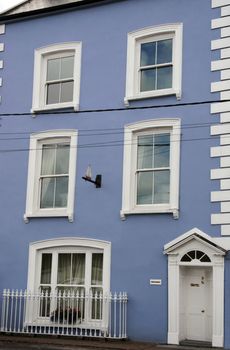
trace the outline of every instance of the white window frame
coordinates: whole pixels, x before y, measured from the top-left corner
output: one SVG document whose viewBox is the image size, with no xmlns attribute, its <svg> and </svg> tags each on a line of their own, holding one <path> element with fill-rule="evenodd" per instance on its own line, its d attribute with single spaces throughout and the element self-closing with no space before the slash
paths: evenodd
<svg viewBox="0 0 230 350">
<path fill-rule="evenodd" d="M 172 213 L 174 218 L 178 218 L 179 212 L 179 175 L 180 153 L 180 133 L 181 124 L 180 119 L 176 118 L 174 119 L 158 119 L 143 121 L 131 124 L 125 126 L 124 135 L 124 147 L 123 170 L 122 208 L 120 213 L 121 217 L 124 221 L 126 215 L 135 214 Z M 143 132 L 151 134 L 151 132 L 157 132 L 158 129 L 161 133 L 164 130 L 170 133 L 170 199 L 169 203 L 163 204 L 148 204 L 140 205 L 136 204 L 136 178 L 135 174 L 136 170 L 137 154 L 137 136 Z"/>
<path fill-rule="evenodd" d="M 181 99 L 182 77 L 182 47 L 183 27 L 183 23 L 176 23 L 170 24 L 149 27 L 128 33 L 127 52 L 126 88 L 126 94 L 124 100 L 125 105 L 129 106 L 129 101 L 147 98 L 171 95 L 176 95 L 177 99 Z M 138 72 L 140 67 L 140 44 L 147 42 L 155 41 L 163 39 L 172 39 L 173 41 L 172 63 L 173 67 L 172 88 L 140 92 L 139 76 Z"/>
<path fill-rule="evenodd" d="M 103 268 L 102 283 L 103 295 L 109 295 L 110 291 L 111 255 L 111 243 L 107 241 L 77 237 L 62 237 L 60 238 L 34 242 L 30 244 L 29 249 L 28 272 L 27 289 L 31 294 L 39 292 L 39 289 L 41 273 L 42 253 L 53 253 L 52 269 L 51 274 L 51 287 L 53 291 L 57 285 L 55 282 L 57 274 L 57 265 L 58 253 L 91 253 L 98 252 L 103 253 Z M 101 323 L 103 328 L 106 328 L 108 323 L 108 314 L 105 312 Z M 32 315 L 33 310 L 29 310 L 26 317 L 27 322 L 34 319 L 34 315 Z M 88 267 L 88 272 L 86 269 L 85 274 L 87 280 L 91 274 Z M 89 288 L 89 280 L 87 283 Z M 85 321 L 89 322 L 92 320 L 87 320 Z"/>
<path fill-rule="evenodd" d="M 33 90 L 33 94 L 32 113 L 48 110 L 67 108 L 72 108 L 75 110 L 79 110 L 80 90 L 81 61 L 82 42 L 67 42 L 65 43 L 55 44 L 40 48 L 35 50 L 34 59 L 34 71 Z M 64 102 L 53 104 L 46 104 L 46 79 L 47 63 L 48 59 L 56 57 L 63 57 L 71 54 L 75 55 L 74 56 L 74 65 L 73 80 L 74 84 L 73 89 L 73 100 L 69 102 Z"/>
<path fill-rule="evenodd" d="M 36 217 L 68 217 L 69 221 L 73 222 L 74 206 L 75 180 L 76 170 L 77 144 L 77 130 L 53 130 L 34 134 L 31 135 L 30 140 L 29 157 L 28 172 L 27 189 L 26 210 L 24 216 L 24 220 L 27 224 L 29 218 Z M 67 207 L 63 208 L 40 208 L 40 193 L 39 182 L 41 167 L 42 145 L 48 142 L 55 143 L 61 139 L 65 140 L 68 139 L 70 143 L 69 164 L 69 173 L 68 192 Z"/>
</svg>

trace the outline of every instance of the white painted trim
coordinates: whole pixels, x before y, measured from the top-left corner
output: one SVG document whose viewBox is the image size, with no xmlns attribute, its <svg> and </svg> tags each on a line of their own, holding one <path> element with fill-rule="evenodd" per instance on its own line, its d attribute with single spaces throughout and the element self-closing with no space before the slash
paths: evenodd
<svg viewBox="0 0 230 350">
<path fill-rule="evenodd" d="M 223 169 L 217 168 L 219 169 L 211 169 L 210 174 L 210 179 L 214 180 L 216 179 L 220 179 L 229 178 L 230 176 L 229 169 L 227 168 L 226 170 L 225 168 Z"/>
<path fill-rule="evenodd" d="M 222 202 L 221 205 L 221 213 L 227 213 L 225 212 L 230 213 L 230 201 L 228 202 Z"/>
<path fill-rule="evenodd" d="M 173 213 L 174 217 L 178 219 L 179 203 L 179 175 L 180 153 L 180 119 L 154 119 L 152 120 L 142 121 L 132 124 L 126 125 L 124 133 L 124 147 L 123 170 L 122 208 L 120 214 L 122 219 L 124 219 L 125 215 L 136 214 L 165 213 Z M 171 172 L 170 179 L 170 203 L 164 204 L 142 205 L 136 205 L 135 200 L 135 170 L 136 156 L 134 150 L 134 139 L 139 132 L 148 131 L 150 132 L 162 128 L 171 133 L 170 146 L 170 168 Z"/>
<path fill-rule="evenodd" d="M 220 182 L 220 186 L 221 190 L 227 190 L 229 189 L 230 191 L 230 179 L 221 179 Z"/>
<path fill-rule="evenodd" d="M 220 92 L 220 96 L 221 100 L 229 100 L 230 98 L 230 90 L 226 91 L 224 91 Z"/>
<path fill-rule="evenodd" d="M 229 145 L 230 143 L 230 134 L 226 134 L 226 135 L 224 134 L 222 135 L 220 135 L 220 145 Z"/>
<path fill-rule="evenodd" d="M 74 221 L 73 220 L 74 207 L 75 189 L 76 166 L 77 148 L 77 130 L 54 130 L 33 134 L 31 135 L 30 142 L 29 160 L 28 169 L 27 195 L 26 204 L 26 209 L 24 217 L 25 222 L 28 222 L 28 218 L 37 217 L 68 217 L 70 222 Z M 40 173 L 39 151 L 41 150 L 41 144 L 47 140 L 47 139 L 56 141 L 54 140 L 58 138 L 70 138 L 70 148 L 69 171 L 68 199 L 67 208 L 63 208 L 39 209 L 39 198 L 38 177 Z"/>
<path fill-rule="evenodd" d="M 0 27 L 0 35 L 5 34 L 5 24 L 1 24 Z"/>
<path fill-rule="evenodd" d="M 4 48 L 4 43 L 0 43 L 0 52 L 3 52 L 5 47 Z"/>
<path fill-rule="evenodd" d="M 75 247 L 94 248 L 103 250 L 104 256 L 104 262 L 103 260 L 104 269 L 103 274 L 104 280 L 103 280 L 105 292 L 110 292 L 110 277 L 111 255 L 111 243 L 107 241 L 103 241 L 99 240 L 83 238 L 79 237 L 61 237 L 63 238 L 52 239 L 35 242 L 31 243 L 29 247 L 28 273 L 27 290 L 36 292 L 37 281 L 36 271 L 37 260 L 39 251 L 46 249 L 55 249 L 63 247 L 68 247 L 70 248 Z"/>
<path fill-rule="evenodd" d="M 219 214 L 212 214 L 211 217 L 211 224 L 214 225 L 230 224 L 230 213 L 221 213 Z M 230 195 L 228 199 L 229 201 L 230 199 Z"/>
<path fill-rule="evenodd" d="M 224 236 L 230 236 L 230 225 L 221 225 L 221 235 Z M 228 245 L 228 250 L 230 250 L 230 242 Z M 224 239 L 226 239 L 225 237 Z"/>
<path fill-rule="evenodd" d="M 182 73 L 182 52 L 183 30 L 183 23 L 176 23 L 172 24 L 168 24 L 144 28 L 133 32 L 128 33 L 127 52 L 126 84 L 126 93 L 124 101 L 127 106 L 131 100 L 135 100 L 139 99 L 169 95 L 175 94 L 178 99 L 182 98 L 181 97 Z M 138 86 L 138 78 L 137 71 L 138 67 L 137 60 L 137 52 L 136 48 L 138 43 L 148 38 L 153 39 L 160 35 L 166 35 L 166 37 L 173 38 L 173 85 L 171 89 L 166 89 L 143 92 L 140 92 Z"/>
<path fill-rule="evenodd" d="M 229 112 L 230 110 L 230 102 L 219 102 L 211 104 L 211 113 L 218 113 Z"/>
<path fill-rule="evenodd" d="M 211 92 L 217 92 L 227 90 L 229 90 L 230 80 L 222 80 L 224 81 L 212 82 L 211 85 Z"/>
<path fill-rule="evenodd" d="M 65 43 L 56 44 L 40 48 L 35 50 L 34 63 L 34 70 L 33 91 L 33 95 L 32 112 L 36 112 L 46 110 L 58 109 L 65 108 L 72 108 L 75 110 L 79 110 L 80 90 L 80 85 L 81 63 L 81 58 L 82 42 L 67 42 Z M 51 55 L 56 54 L 67 53 L 72 51 L 74 54 L 74 72 L 73 76 L 74 84 L 73 97 L 73 101 L 69 102 L 47 105 L 45 102 L 45 70 L 47 58 Z"/>
<path fill-rule="evenodd" d="M 214 8 L 224 6 L 229 5 L 229 0 L 212 0 L 212 8 Z"/>
<path fill-rule="evenodd" d="M 226 190 L 227 191 L 212 191 L 211 194 L 211 202 L 217 202 L 226 201 L 230 200 L 230 191 Z M 215 213 L 214 215 L 216 215 Z"/>
<path fill-rule="evenodd" d="M 222 124 L 222 125 L 220 124 L 211 126 L 211 135 L 215 135 L 228 134 L 230 133 L 230 123 L 228 124 Z"/>
<path fill-rule="evenodd" d="M 180 336 L 180 325 L 179 298 L 180 298 L 179 281 L 180 272 L 179 267 L 181 258 L 185 252 L 191 249 L 197 249 L 202 251 L 210 257 L 213 273 L 213 308 L 212 340 L 212 346 L 216 346 L 223 347 L 224 335 L 224 258 L 225 252 L 223 248 L 219 249 L 212 245 L 214 240 L 209 236 L 196 228 L 187 232 L 174 240 L 174 242 L 181 242 L 181 244 L 176 246 L 170 242 L 164 246 L 173 248 L 164 252 L 168 254 L 168 344 L 179 344 Z M 198 233 L 206 240 L 197 240 L 197 238 L 193 235 Z M 183 237 L 192 238 L 186 243 L 183 238 Z M 210 244 L 207 245 L 206 241 L 207 237 Z M 199 266 L 203 266 L 201 262 Z"/>
<path fill-rule="evenodd" d="M 215 244 L 217 244 L 222 246 L 226 251 L 230 250 L 230 237 L 216 237 L 212 239 L 217 243 Z M 221 227 L 225 226 L 229 226 L 228 231 L 228 235 L 230 235 L 230 225 L 224 225 Z"/>
<path fill-rule="evenodd" d="M 221 113 L 220 116 L 220 122 L 222 123 L 226 123 L 230 122 L 230 112 L 224 112 L 226 113 Z"/>
<path fill-rule="evenodd" d="M 215 169 L 211 170 L 211 179 L 220 179 L 220 185 L 221 191 L 211 192 L 211 201 L 220 202 L 221 210 L 221 214 L 211 214 L 211 224 L 216 225 L 221 225 L 221 236 L 230 235 L 230 210 L 230 185 L 230 153 L 229 155 L 230 150 L 229 146 L 222 146 L 230 144 L 230 124 L 226 124 L 230 122 L 230 106 L 229 102 L 222 102 L 211 105 L 211 113 L 221 113 L 220 118 L 220 122 L 224 124 L 211 127 L 211 135 L 220 135 L 220 147 L 215 147 L 211 148 L 211 157 L 220 157 L 220 169 Z M 220 91 L 220 100 L 222 101 L 230 99 L 229 83 L 230 75 L 230 51 L 229 47 L 230 39 L 230 17 L 223 17 L 213 20 L 212 21 L 212 28 L 221 28 L 221 39 L 212 41 L 212 50 L 220 49 L 220 60 L 212 62 L 211 67 L 212 70 L 221 70 L 221 81 L 212 83 L 211 88 L 211 92 Z M 213 337 L 213 346 L 223 346 L 223 333 L 221 329 L 218 336 Z M 221 7 L 221 16 L 228 16 L 230 13 L 230 6 Z M 218 6 L 226 5 L 226 1 L 218 0 L 213 0 L 212 3 Z M 226 245 L 226 239 L 222 242 L 229 251 L 230 247 L 230 240 L 228 245 Z M 221 323 L 224 324 L 223 317 L 222 318 Z M 222 302 L 221 302 L 221 306 L 223 309 Z M 230 4 L 228 0 L 228 5 Z"/>
<path fill-rule="evenodd" d="M 230 168 L 230 157 L 221 157 L 220 160 L 220 166 L 221 168 L 228 167 Z"/>
<path fill-rule="evenodd" d="M 226 69 L 226 70 L 221 71 L 221 80 L 230 79 L 230 69 Z"/>
<path fill-rule="evenodd" d="M 226 37 L 230 36 L 230 27 L 223 27 L 225 28 L 221 28 L 221 37 Z"/>
<path fill-rule="evenodd" d="M 229 69 L 230 67 L 230 59 L 223 59 L 221 60 L 216 60 L 211 62 L 211 70 L 213 71 L 225 69 Z"/>
<path fill-rule="evenodd" d="M 229 16 L 230 14 L 230 6 L 225 6 L 221 8 L 221 14 L 222 18 L 224 16 Z"/>
<path fill-rule="evenodd" d="M 230 48 L 223 48 L 225 49 L 221 49 L 221 59 L 228 58 L 230 58 Z M 228 38 L 229 39 L 230 41 L 230 38 Z"/>
<path fill-rule="evenodd" d="M 213 157 L 229 156 L 230 154 L 230 146 L 218 146 L 214 147 L 211 147 L 211 152 L 210 156 Z"/>
<path fill-rule="evenodd" d="M 192 229 L 177 237 L 173 240 L 164 245 L 164 254 L 168 254 L 170 253 L 177 248 L 194 238 L 199 240 L 200 239 L 205 240 L 202 242 L 204 245 L 206 240 L 207 241 L 211 243 L 209 244 L 215 244 L 214 242 L 214 238 L 211 237 L 207 234 L 195 227 L 195 228 Z M 222 248 L 220 245 L 219 248 L 217 247 L 219 253 Z"/>
<path fill-rule="evenodd" d="M 230 17 L 228 16 L 224 17 L 215 19 L 213 19 L 211 23 L 212 23 L 211 28 L 214 29 L 225 27 L 229 26 L 230 24 Z"/>
</svg>

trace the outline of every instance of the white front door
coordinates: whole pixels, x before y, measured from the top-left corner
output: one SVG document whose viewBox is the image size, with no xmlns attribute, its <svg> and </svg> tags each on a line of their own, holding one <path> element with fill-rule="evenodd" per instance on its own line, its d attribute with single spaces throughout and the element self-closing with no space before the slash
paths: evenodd
<svg viewBox="0 0 230 350">
<path fill-rule="evenodd" d="M 180 290 L 181 300 L 180 300 L 181 332 L 182 338 L 191 340 L 206 341 L 212 341 L 212 268 L 194 267 L 181 267 L 180 279 L 181 277 Z"/>
</svg>

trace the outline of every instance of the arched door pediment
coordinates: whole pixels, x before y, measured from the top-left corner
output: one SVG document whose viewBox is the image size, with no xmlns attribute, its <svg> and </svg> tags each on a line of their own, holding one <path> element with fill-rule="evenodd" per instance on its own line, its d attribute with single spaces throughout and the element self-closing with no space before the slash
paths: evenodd
<svg viewBox="0 0 230 350">
<path fill-rule="evenodd" d="M 164 254 L 168 254 L 168 344 L 179 344 L 180 339 L 184 339 L 183 338 L 180 328 L 181 318 L 180 309 L 180 283 L 181 279 L 180 275 L 182 270 L 187 266 L 191 266 L 193 270 L 198 268 L 199 272 L 202 266 L 207 270 L 204 271 L 211 271 L 212 285 L 211 295 L 213 315 L 212 316 L 212 322 L 210 330 L 212 342 L 212 346 L 221 347 L 223 346 L 224 323 L 223 319 L 224 301 L 224 255 L 226 254 L 226 250 L 215 242 L 213 238 L 200 230 L 196 228 L 194 228 L 171 241 L 164 246 Z M 194 286 L 198 286 L 198 284 L 194 284 Z"/>
</svg>

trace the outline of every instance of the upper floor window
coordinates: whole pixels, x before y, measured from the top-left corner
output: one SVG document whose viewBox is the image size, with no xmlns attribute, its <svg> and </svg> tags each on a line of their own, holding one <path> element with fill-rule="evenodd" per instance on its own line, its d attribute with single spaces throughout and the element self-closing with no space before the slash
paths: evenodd
<svg viewBox="0 0 230 350">
<path fill-rule="evenodd" d="M 73 217 L 75 178 L 76 156 L 76 144 L 77 132 L 72 130 L 65 130 L 63 131 L 50 131 L 32 135 L 30 143 L 29 164 L 28 173 L 27 200 L 25 218 L 40 216 L 68 216 L 71 221 Z"/>
<path fill-rule="evenodd" d="M 77 110 L 79 107 L 80 84 L 81 46 L 81 42 L 72 42 L 70 43 L 66 43 L 53 45 L 35 50 L 34 77 L 33 100 L 33 105 L 32 110 L 33 112 L 52 109 L 63 108 L 73 108 Z"/>
<path fill-rule="evenodd" d="M 162 119 L 158 120 L 150 120 L 125 126 L 124 145 L 123 180 L 123 197 L 121 215 L 123 218 L 126 214 L 157 213 L 171 212 L 177 218 L 179 206 L 179 172 L 180 128 L 180 119 Z"/>
<path fill-rule="evenodd" d="M 128 104 L 130 100 L 169 95 L 175 94 L 179 99 L 181 95 L 181 81 L 182 59 L 182 24 L 172 24 L 160 26 L 151 27 L 136 31 L 128 34 L 127 65 L 126 90 L 125 103 Z"/>
</svg>

